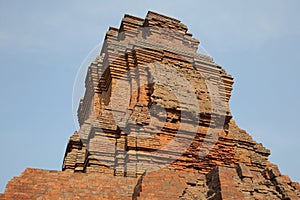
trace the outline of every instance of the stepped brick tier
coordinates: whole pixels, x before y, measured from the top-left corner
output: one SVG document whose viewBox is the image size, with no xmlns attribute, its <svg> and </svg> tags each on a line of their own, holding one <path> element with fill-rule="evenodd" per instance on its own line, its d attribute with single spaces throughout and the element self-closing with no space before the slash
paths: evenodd
<svg viewBox="0 0 300 200">
<path fill-rule="evenodd" d="M 89 66 L 85 83 L 86 89 L 84 97 L 80 102 L 78 113 L 80 129 L 71 136 L 68 143 L 61 171 L 34 169 L 27 169 L 18 177 L 13 178 L 6 186 L 5 193 L 0 195 L 0 199 L 136 199 L 140 200 L 171 199 L 209 199 L 213 200 L 238 199 L 272 200 L 277 199 L 300 199 L 300 185 L 281 173 L 276 165 L 272 164 L 268 159 L 270 152 L 259 143 L 255 142 L 248 133 L 238 127 L 232 117 L 228 104 L 231 94 L 233 78 L 207 55 L 200 53 L 198 47 L 200 42 L 187 32 L 187 26 L 176 19 L 149 11 L 145 19 L 125 15 L 119 28 L 109 28 L 100 54 Z"/>
</svg>

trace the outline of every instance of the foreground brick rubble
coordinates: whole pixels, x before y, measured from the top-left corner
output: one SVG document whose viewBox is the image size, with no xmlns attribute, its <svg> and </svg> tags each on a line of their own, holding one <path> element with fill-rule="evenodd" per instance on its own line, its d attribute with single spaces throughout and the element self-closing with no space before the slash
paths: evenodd
<svg viewBox="0 0 300 200">
<path fill-rule="evenodd" d="M 34 169 L 27 169 L 19 176 L 14 178 L 7 184 L 4 194 L 0 194 L 0 199 L 134 199 L 138 200 L 173 199 L 189 200 L 194 199 L 252 199 L 263 200 L 286 199 L 300 199 L 300 185 L 281 173 L 276 166 L 267 159 L 271 152 L 260 144 L 254 141 L 248 133 L 237 126 L 232 118 L 228 104 L 232 90 L 233 78 L 228 74 L 208 56 L 197 52 L 199 41 L 187 32 L 187 27 L 178 20 L 149 11 L 145 19 L 127 15 L 123 18 L 120 28 L 109 28 L 100 54 L 89 67 L 86 79 L 86 91 L 78 110 L 80 130 L 75 132 L 68 143 L 61 171 Z M 129 104 L 124 108 L 124 96 L 130 89 Z M 187 148 L 182 151 L 180 145 L 185 142 L 189 142 Z M 154 71 L 159 70 L 157 77 L 148 76 Z M 153 166 L 159 166 L 160 169 L 151 170 Z M 176 88 L 179 92 L 173 91 L 167 88 Z M 200 109 L 191 109 L 196 104 Z M 178 73 L 183 77 L 178 79 Z M 126 112 L 129 118 L 124 118 Z M 191 119 L 198 119 L 196 123 Z M 155 78 L 159 81 L 149 80 Z M 169 148 L 163 148 L 171 144 Z M 152 111 L 148 108 L 153 107 Z"/>
</svg>

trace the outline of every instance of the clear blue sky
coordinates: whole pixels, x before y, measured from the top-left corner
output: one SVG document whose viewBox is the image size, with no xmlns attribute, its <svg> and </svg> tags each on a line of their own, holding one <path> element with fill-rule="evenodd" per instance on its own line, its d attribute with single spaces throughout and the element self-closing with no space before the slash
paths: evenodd
<svg viewBox="0 0 300 200">
<path fill-rule="evenodd" d="M 13 176 L 17 176 L 28 167 L 60 170 L 67 140 L 76 128 L 72 117 L 72 89 L 78 68 L 90 50 L 102 41 L 105 33 L 109 26 L 118 26 L 123 15 L 127 13 L 142 17 L 151 10 L 178 18 L 189 27 L 190 32 L 201 41 L 204 47 L 215 60 L 219 64 L 235 77 L 233 94 L 230 102 L 232 113 L 239 126 L 249 132 L 255 140 L 272 150 L 271 161 L 279 165 L 282 172 L 289 175 L 295 181 L 300 181 L 300 143 L 299 125 L 300 101 L 300 11 L 300 0 L 255 0 L 249 1 L 233 0 L 182 1 L 176 0 L 110 1 L 91 0 L 87 1 L 69 0 L 63 1 L 1 0 L 0 5 L 0 62 L 1 66 L 0 81 L 0 122 L 1 126 L 0 133 L 1 142 L 0 149 L 1 162 L 0 167 L 0 191 L 4 190 L 5 185 Z"/>
</svg>

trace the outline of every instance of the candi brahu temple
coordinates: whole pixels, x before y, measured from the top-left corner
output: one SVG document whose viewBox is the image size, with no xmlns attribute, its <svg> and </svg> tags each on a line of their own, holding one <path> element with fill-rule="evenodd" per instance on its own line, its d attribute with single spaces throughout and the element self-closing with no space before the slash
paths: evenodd
<svg viewBox="0 0 300 200">
<path fill-rule="evenodd" d="M 0 194 L 0 199 L 36 199 L 40 200 L 51 199 L 64 199 L 173 200 L 244 200 L 295 200 L 300 199 L 300 185 L 281 173 L 276 165 L 268 160 L 270 151 L 252 139 L 248 133 L 237 126 L 230 111 L 229 104 L 233 82 L 233 78 L 209 56 L 201 51 L 200 42 L 189 33 L 187 26 L 176 19 L 149 11 L 144 19 L 126 14 L 122 20 L 119 28 L 109 27 L 100 53 L 90 65 L 87 71 L 84 96 L 81 100 L 78 110 L 78 120 L 81 128 L 71 136 L 67 145 L 61 171 L 29 168 L 8 182 L 4 194 Z"/>
</svg>

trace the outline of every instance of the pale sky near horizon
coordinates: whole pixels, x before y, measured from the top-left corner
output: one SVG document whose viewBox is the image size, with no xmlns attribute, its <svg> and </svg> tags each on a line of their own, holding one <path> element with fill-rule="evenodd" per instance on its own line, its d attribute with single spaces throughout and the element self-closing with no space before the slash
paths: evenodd
<svg viewBox="0 0 300 200">
<path fill-rule="evenodd" d="M 292 180 L 300 182 L 300 147 L 299 143 L 300 81 L 300 2 L 296 0 L 286 0 L 244 1 L 232 0 L 222 1 L 180 0 L 108 1 L 93 0 L 87 1 L 72 0 L 61 1 L 1 0 L 0 5 L 0 62 L 1 66 L 0 81 L 0 125 L 0 137 L 2 144 L 0 148 L 1 163 L 0 168 L 0 193 L 4 191 L 5 184 L 14 176 L 19 176 L 27 167 L 60 170 L 68 139 L 76 129 L 72 112 L 72 96 L 73 86 L 78 69 L 84 59 L 95 46 L 103 42 L 104 36 L 109 26 L 119 27 L 123 15 L 127 13 L 144 18 L 149 9 L 178 19 L 188 26 L 190 31 L 220 66 L 235 78 L 234 86 L 230 103 L 232 114 L 238 125 L 252 135 L 255 140 L 271 150 L 270 160 L 279 166 L 282 173 L 290 176 Z"/>
</svg>

